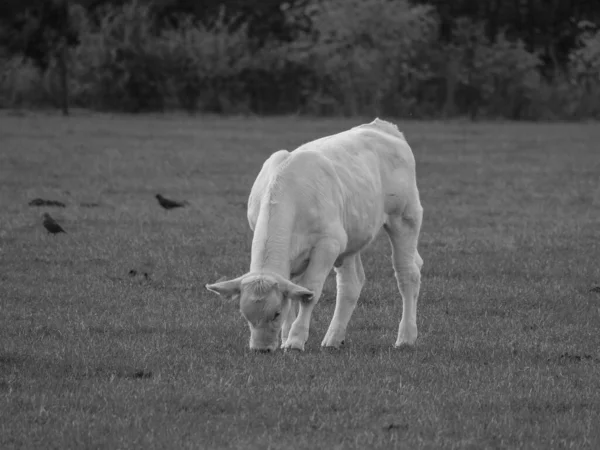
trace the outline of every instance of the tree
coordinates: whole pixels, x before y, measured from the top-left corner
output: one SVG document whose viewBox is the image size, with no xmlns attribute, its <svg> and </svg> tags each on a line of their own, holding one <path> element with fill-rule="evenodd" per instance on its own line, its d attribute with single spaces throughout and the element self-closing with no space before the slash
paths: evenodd
<svg viewBox="0 0 600 450">
<path fill-rule="evenodd" d="M 61 103 L 63 114 L 68 115 L 68 66 L 67 61 L 68 47 L 78 44 L 77 34 L 71 25 L 69 18 L 69 0 L 4 0 L 0 8 L 0 23 L 4 32 L 0 37 L 0 44 L 13 54 L 21 54 L 32 60 L 41 71 L 46 71 L 53 60 L 58 64 L 61 82 Z"/>
<path fill-rule="evenodd" d="M 600 1 L 564 0 L 438 0 L 413 0 L 414 3 L 428 4 L 434 6 L 440 18 L 440 37 L 445 43 L 451 39 L 452 30 L 456 25 L 456 20 L 462 17 L 484 24 L 488 41 L 494 42 L 497 34 L 504 31 L 511 40 L 519 39 L 524 42 L 528 51 L 540 54 L 543 64 L 543 72 L 551 78 L 557 71 L 568 67 L 569 55 L 577 46 L 580 30 L 577 25 L 584 19 L 600 27 Z"/>
</svg>

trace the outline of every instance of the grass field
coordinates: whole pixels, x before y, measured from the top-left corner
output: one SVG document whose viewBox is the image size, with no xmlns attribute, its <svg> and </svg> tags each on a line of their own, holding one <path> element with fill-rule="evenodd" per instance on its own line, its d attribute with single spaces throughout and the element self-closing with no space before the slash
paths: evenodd
<svg viewBox="0 0 600 450">
<path fill-rule="evenodd" d="M 322 352 L 320 343 L 333 313 L 335 290 L 333 273 L 315 312 L 306 353 L 254 354 L 247 349 L 249 333 L 237 307 L 204 290 L 203 285 L 224 276 L 239 276 L 248 269 L 251 234 L 246 221 L 245 201 L 262 162 L 271 152 L 348 128 L 366 120 L 280 118 L 270 119 L 167 116 L 126 117 L 80 113 L 70 118 L 39 114 L 0 117 L 0 448 L 280 449 L 451 448 L 600 448 L 600 293 L 589 292 L 600 280 L 600 124 L 494 124 L 398 122 L 416 155 L 418 181 L 425 212 L 419 250 L 425 262 L 418 314 L 419 337 L 413 350 L 393 349 L 400 312 L 387 239 L 383 233 L 363 256 L 367 282 L 349 327 L 345 349 Z M 152 198 L 157 193 L 191 202 L 188 208 L 166 212 Z M 69 233 L 49 236 L 41 226 L 41 213 L 49 211 Z M 64 201 L 67 208 L 32 208 L 27 202 L 37 197 Z"/>
</svg>

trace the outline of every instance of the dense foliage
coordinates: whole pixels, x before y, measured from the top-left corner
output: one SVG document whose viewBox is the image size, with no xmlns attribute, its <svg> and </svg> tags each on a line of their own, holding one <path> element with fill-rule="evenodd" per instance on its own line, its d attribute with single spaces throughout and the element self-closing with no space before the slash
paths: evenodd
<svg viewBox="0 0 600 450">
<path fill-rule="evenodd" d="M 130 2 L 99 0 L 5 0 L 0 9 L 0 106 L 59 104 L 68 95 L 71 104 L 90 108 L 134 112 L 164 110 L 170 108 L 227 113 L 300 113 L 338 115 L 378 114 L 418 117 L 460 116 L 538 119 L 600 117 L 600 8 L 573 1 L 555 0 L 550 8 L 540 0 L 506 2 L 463 0 L 457 2 L 390 0 L 309 0 L 233 1 L 135 0 Z"/>
</svg>

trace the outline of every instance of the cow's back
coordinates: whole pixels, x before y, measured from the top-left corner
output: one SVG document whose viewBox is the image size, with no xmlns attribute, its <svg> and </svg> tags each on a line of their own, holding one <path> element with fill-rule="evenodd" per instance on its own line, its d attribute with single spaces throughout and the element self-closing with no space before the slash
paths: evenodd
<svg viewBox="0 0 600 450">
<path fill-rule="evenodd" d="M 403 135 L 394 124 L 377 119 L 371 123 L 358 126 L 343 132 L 312 141 L 297 148 L 291 155 L 308 151 L 315 151 L 320 153 L 328 159 L 335 167 L 345 188 L 346 192 L 351 193 L 355 190 L 362 190 L 362 183 L 371 183 L 378 179 L 381 187 L 380 194 L 398 194 L 398 191 L 405 192 L 416 184 L 415 165 L 414 155 Z"/>
<path fill-rule="evenodd" d="M 368 244 L 375 236 L 390 214 L 401 214 L 411 203 L 420 208 L 419 198 L 416 181 L 414 156 L 402 133 L 393 124 L 377 119 L 371 123 L 355 127 L 349 130 L 304 144 L 291 153 L 289 169 L 292 169 L 293 160 L 306 152 L 306 159 L 313 158 L 312 167 L 319 165 L 328 165 L 336 176 L 329 178 L 336 183 L 341 200 L 336 199 L 338 205 L 342 207 L 340 215 L 349 240 L 349 250 L 356 250 Z M 318 179 L 323 175 L 314 169 L 308 172 L 306 181 L 317 186 L 323 183 Z"/>
<path fill-rule="evenodd" d="M 339 226 L 343 228 L 348 236 L 347 252 L 358 251 L 374 238 L 389 214 L 401 213 L 411 201 L 418 201 L 415 178 L 415 164 L 413 155 L 401 132 L 392 124 L 377 119 L 372 123 L 359 126 L 343 132 L 306 143 L 290 153 L 281 151 L 276 153 L 266 162 L 253 187 L 249 203 L 248 217 L 253 230 L 258 216 L 260 205 L 267 201 L 269 208 L 277 208 L 277 204 L 294 204 L 297 213 L 296 232 Z"/>
<path fill-rule="evenodd" d="M 352 197 L 361 193 L 371 192 L 375 195 L 383 196 L 385 213 L 393 213 L 398 206 L 393 204 L 389 197 L 399 197 L 418 194 L 416 187 L 415 160 L 411 149 L 403 135 L 395 125 L 375 118 L 373 122 L 355 127 L 349 130 L 313 141 L 303 145 L 290 154 L 294 155 L 300 152 L 315 151 L 326 157 L 334 167 L 347 195 Z"/>
</svg>

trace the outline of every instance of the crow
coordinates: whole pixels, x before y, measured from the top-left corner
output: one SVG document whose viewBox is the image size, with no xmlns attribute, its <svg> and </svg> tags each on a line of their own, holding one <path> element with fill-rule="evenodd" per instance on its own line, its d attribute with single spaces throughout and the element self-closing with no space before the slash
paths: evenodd
<svg viewBox="0 0 600 450">
<path fill-rule="evenodd" d="M 43 221 L 43 225 L 49 233 L 54 234 L 61 233 L 66 233 L 64 229 L 47 213 L 44 213 L 43 216 L 44 220 Z"/>
<path fill-rule="evenodd" d="M 160 194 L 156 194 L 155 198 L 156 197 L 159 203 L 163 208 L 168 210 L 180 207 L 183 207 L 188 205 L 188 203 L 184 201 L 185 202 L 180 202 L 168 199 L 164 197 Z"/>
<path fill-rule="evenodd" d="M 47 200 L 39 198 L 35 198 L 28 203 L 29 206 L 52 206 L 63 207 L 63 209 L 66 205 L 62 202 L 53 200 Z"/>
</svg>

